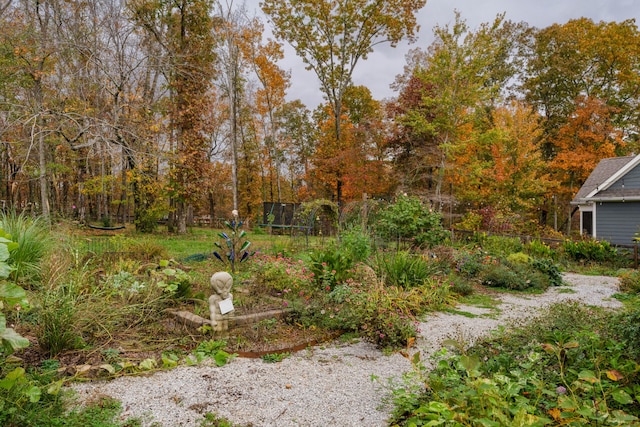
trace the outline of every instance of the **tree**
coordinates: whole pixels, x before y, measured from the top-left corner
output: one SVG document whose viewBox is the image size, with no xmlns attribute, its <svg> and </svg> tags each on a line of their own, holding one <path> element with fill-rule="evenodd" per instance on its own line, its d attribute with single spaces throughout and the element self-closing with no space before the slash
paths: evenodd
<svg viewBox="0 0 640 427">
<path fill-rule="evenodd" d="M 210 107 L 210 86 L 214 71 L 213 67 L 214 55 L 213 21 L 211 17 L 211 5 L 209 0 L 166 0 L 156 1 L 139 0 L 132 5 L 136 21 L 163 47 L 166 54 L 165 76 L 171 93 L 171 105 L 169 111 L 172 135 L 175 142 L 175 149 L 170 172 L 173 196 L 175 203 L 175 214 L 177 233 L 186 233 L 187 214 L 204 180 L 205 165 L 208 161 L 207 157 L 209 128 L 205 118 Z"/>
<path fill-rule="evenodd" d="M 623 132 L 613 126 L 613 120 L 616 110 L 601 100 L 593 98 L 580 97 L 576 101 L 577 107 L 574 113 L 569 116 L 567 123 L 559 129 L 553 143 L 555 150 L 554 157 L 549 166 L 561 184 L 559 192 L 566 202 L 572 198 L 576 190 L 582 185 L 601 159 L 626 154 L 627 150 L 622 138 Z"/>
<path fill-rule="evenodd" d="M 595 23 L 585 17 L 562 24 L 555 24 L 536 32 L 531 43 L 531 50 L 523 86 L 527 98 L 544 116 L 544 134 L 541 139 L 546 159 L 552 159 L 554 155 L 553 143 L 560 128 L 566 124 L 576 108 L 575 102 L 582 97 L 597 98 L 614 108 L 612 122 L 629 142 L 638 138 L 640 121 L 638 103 L 638 94 L 640 90 L 640 76 L 637 59 L 640 55 L 640 34 L 634 20 L 627 20 L 619 23 L 611 22 Z"/>
<path fill-rule="evenodd" d="M 412 41 L 418 28 L 414 14 L 425 5 L 425 0 L 351 0 L 347 1 L 329 0 L 263 0 L 261 4 L 262 9 L 274 24 L 274 34 L 290 43 L 310 70 L 314 72 L 320 81 L 321 89 L 328 101 L 333 119 L 335 141 L 340 141 L 344 98 L 346 90 L 352 83 L 353 72 L 360 59 L 365 60 L 377 44 L 388 43 L 394 46 L 405 37 Z M 341 195 L 342 176 L 337 176 L 337 198 L 340 203 Z"/>
<path fill-rule="evenodd" d="M 55 28 L 54 21 L 59 17 L 58 2 L 23 2 L 25 10 L 23 28 L 25 37 L 15 51 L 21 65 L 22 70 L 30 79 L 29 85 L 25 87 L 28 95 L 29 116 L 33 123 L 29 137 L 31 144 L 37 146 L 38 160 L 37 169 L 40 192 L 40 201 L 42 215 L 47 223 L 50 219 L 50 211 L 49 188 L 47 177 L 47 136 L 51 131 L 47 126 L 48 105 L 50 98 L 46 96 L 50 76 L 55 70 L 54 66 L 56 61 L 56 48 L 53 43 L 55 39 L 53 32 Z"/>
<path fill-rule="evenodd" d="M 262 130 L 269 174 L 270 196 L 269 200 L 282 201 L 281 176 L 281 163 L 283 159 L 283 149 L 276 137 L 277 125 L 275 114 L 284 105 L 286 92 L 290 84 L 290 74 L 278 67 L 277 62 L 284 57 L 281 45 L 273 40 L 269 40 L 265 43 L 262 42 L 263 26 L 259 20 L 254 18 L 248 25 L 248 36 L 242 39 L 241 48 L 260 84 L 260 88 L 255 91 L 255 108 L 257 113 L 261 118 Z M 276 197 L 273 191 L 274 181 L 276 189 Z M 263 185 L 267 184 L 265 179 L 263 179 Z"/>
<path fill-rule="evenodd" d="M 312 122 L 309 111 L 299 99 L 284 104 L 276 113 L 275 118 L 277 125 L 277 139 L 283 148 L 283 158 L 288 162 L 287 167 L 292 196 L 294 195 L 294 201 L 306 200 L 309 193 L 309 189 L 307 177 L 309 176 L 311 160 L 316 144 L 316 135 L 317 131 Z"/>
<path fill-rule="evenodd" d="M 386 143 L 387 130 L 383 115 L 383 108 L 380 102 L 373 99 L 368 88 L 361 86 L 352 86 L 347 89 L 344 102 L 346 114 L 351 125 L 347 129 L 351 135 L 350 142 L 344 153 L 347 166 L 344 172 L 344 193 L 345 199 L 350 200 L 360 199 L 364 193 L 377 196 L 385 196 L 390 194 L 395 185 L 391 172 L 391 166 L 387 155 L 388 149 Z"/>
<path fill-rule="evenodd" d="M 469 126 L 490 126 L 491 111 L 500 103 L 507 90 L 507 84 L 515 74 L 520 62 L 518 41 L 528 31 L 526 26 L 505 21 L 503 15 L 498 15 L 491 24 L 483 24 L 475 31 L 470 31 L 465 21 L 456 12 L 456 20 L 452 26 L 437 27 L 433 30 L 436 37 L 428 52 L 412 51 L 409 61 L 412 67 L 407 70 L 408 76 L 399 81 L 400 86 L 411 84 L 404 96 L 410 97 L 412 108 L 398 110 L 397 120 L 414 135 L 409 139 L 405 136 L 405 147 L 416 153 L 415 144 L 425 144 L 420 151 L 429 157 L 424 161 L 433 183 L 432 199 L 437 210 L 443 208 L 443 186 L 456 146 L 463 141 L 462 136 Z M 412 172 L 416 168 L 406 168 Z M 421 81 L 416 82 L 414 77 Z"/>
<path fill-rule="evenodd" d="M 535 212 L 552 184 L 545 164 L 538 149 L 538 139 L 541 132 L 537 114 L 529 107 L 520 102 L 512 101 L 509 105 L 496 108 L 492 113 L 491 121 L 494 125 L 488 129 L 470 129 L 463 142 L 454 148 L 453 171 L 451 177 L 459 202 L 471 204 L 475 208 L 490 206 L 499 211 L 523 214 Z"/>
<path fill-rule="evenodd" d="M 414 63 L 408 66 L 408 72 L 396 79 L 395 88 L 400 91 L 397 98 L 387 103 L 387 115 L 391 124 L 388 138 L 386 143 L 391 157 L 396 178 L 402 191 L 425 195 L 434 191 L 434 187 L 442 157 L 442 152 L 434 136 L 418 130 L 416 121 L 411 118 L 415 116 L 429 120 L 433 120 L 434 108 L 426 105 L 421 101 L 431 89 L 415 72 L 419 65 Z M 423 51 L 415 50 L 406 57 L 409 62 L 424 55 Z"/>
</svg>

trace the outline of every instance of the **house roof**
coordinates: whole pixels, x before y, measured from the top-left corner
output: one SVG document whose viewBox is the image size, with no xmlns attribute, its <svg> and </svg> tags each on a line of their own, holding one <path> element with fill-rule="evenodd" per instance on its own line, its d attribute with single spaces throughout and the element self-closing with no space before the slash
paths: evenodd
<svg viewBox="0 0 640 427">
<path fill-rule="evenodd" d="M 584 203 L 596 198 L 603 197 L 607 198 L 640 196 L 640 190 L 631 188 L 627 189 L 614 189 L 607 191 L 607 189 L 640 163 L 640 155 L 635 156 L 631 156 L 602 159 L 591 173 L 574 198 L 571 203 L 574 204 Z"/>
</svg>

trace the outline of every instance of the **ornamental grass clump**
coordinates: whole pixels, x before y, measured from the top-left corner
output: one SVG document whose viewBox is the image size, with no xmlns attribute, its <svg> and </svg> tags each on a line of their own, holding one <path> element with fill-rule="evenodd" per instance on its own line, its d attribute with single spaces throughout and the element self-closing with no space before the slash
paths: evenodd
<svg viewBox="0 0 640 427">
<path fill-rule="evenodd" d="M 11 250 L 10 264 L 13 268 L 12 274 L 12 278 L 19 282 L 23 282 L 28 286 L 32 286 L 40 278 L 41 268 L 40 262 L 47 252 L 51 244 L 51 240 L 50 233 L 45 221 L 40 218 L 32 218 L 23 214 L 18 214 L 14 211 L 0 213 L 0 226 L 10 237 L 12 241 L 17 243 L 17 246 Z"/>
<path fill-rule="evenodd" d="M 412 254 L 405 251 L 380 253 L 376 256 L 374 268 L 381 279 L 389 286 L 398 286 L 407 289 L 421 286 L 435 276 L 440 275 L 443 271 L 442 267 L 437 260 L 421 254 Z"/>
<path fill-rule="evenodd" d="M 74 284 L 70 283 L 43 291 L 35 311 L 38 320 L 37 335 L 39 346 L 52 358 L 64 351 L 80 348 L 83 344 L 78 325 L 78 311 L 77 306 L 79 296 L 74 288 Z"/>
</svg>

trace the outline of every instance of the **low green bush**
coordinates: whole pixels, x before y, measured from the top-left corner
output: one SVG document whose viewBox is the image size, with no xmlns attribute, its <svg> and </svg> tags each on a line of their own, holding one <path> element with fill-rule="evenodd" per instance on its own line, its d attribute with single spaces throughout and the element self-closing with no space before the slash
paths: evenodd
<svg viewBox="0 0 640 427">
<path fill-rule="evenodd" d="M 549 281 L 545 275 L 528 264 L 503 262 L 498 264 L 493 264 L 486 266 L 480 274 L 480 280 L 482 285 L 490 287 L 494 287 L 520 291 L 532 289 L 539 290 L 545 290 L 549 285 Z"/>
<path fill-rule="evenodd" d="M 531 256 L 535 258 L 543 258 L 556 259 L 556 251 L 548 245 L 540 240 L 534 239 L 529 242 L 524 246 L 524 250 Z"/>
<path fill-rule="evenodd" d="M 291 291 L 295 293 L 312 288 L 311 284 L 315 282 L 315 274 L 302 261 L 280 255 L 274 256 L 265 254 L 254 257 L 252 262 L 249 268 L 260 285 L 267 289 L 272 289 L 278 292 Z"/>
<path fill-rule="evenodd" d="M 512 264 L 527 264 L 531 262 L 531 257 L 528 255 L 522 252 L 518 252 L 510 254 L 506 257 L 507 261 Z"/>
<path fill-rule="evenodd" d="M 78 323 L 77 304 L 78 296 L 73 284 L 67 284 L 51 289 L 45 290 L 42 295 L 36 308 L 37 324 L 37 336 L 39 345 L 49 356 L 53 357 L 64 351 L 80 348 L 83 344 L 82 339 L 77 327 Z"/>
<path fill-rule="evenodd" d="M 489 256 L 481 251 L 476 251 L 470 252 L 464 251 L 460 251 L 455 260 L 455 269 L 457 273 L 467 278 L 475 278 L 482 270 L 485 264 L 490 263 L 493 261 Z"/>
<path fill-rule="evenodd" d="M 558 265 L 552 260 L 548 258 L 538 259 L 540 258 L 535 258 L 530 262 L 532 267 L 544 274 L 547 277 L 549 286 L 561 286 L 563 282 L 561 271 Z"/>
<path fill-rule="evenodd" d="M 640 307 L 637 306 L 616 315 L 613 320 L 611 326 L 616 337 L 625 344 L 629 356 L 633 357 L 636 361 L 640 362 Z"/>
<path fill-rule="evenodd" d="M 442 272 L 442 268 L 437 261 L 419 254 L 413 254 L 403 251 L 397 252 L 389 252 L 380 254 L 376 257 L 374 269 L 386 284 L 390 286 L 399 286 L 406 289 L 423 285 L 428 280 Z"/>
<path fill-rule="evenodd" d="M 461 296 L 467 296 L 473 294 L 474 289 L 473 285 L 467 280 L 457 275 L 453 274 L 449 275 L 449 279 L 451 290 L 454 293 Z"/>
<path fill-rule="evenodd" d="M 623 272 L 619 276 L 619 288 L 621 292 L 636 294 L 640 293 L 640 271 L 636 270 L 631 270 Z"/>
<path fill-rule="evenodd" d="M 315 251 L 310 254 L 310 268 L 314 275 L 316 283 L 319 287 L 331 290 L 338 284 L 343 283 L 352 275 L 350 271 L 354 265 L 353 261 L 348 255 L 341 251 L 334 248 Z"/>
<path fill-rule="evenodd" d="M 613 262 L 617 256 L 617 251 L 608 241 L 600 241 L 592 239 L 584 239 L 575 241 L 571 240 L 565 240 L 562 245 L 563 252 L 565 253 L 568 258 L 574 261 L 592 261 L 604 263 Z"/>
<path fill-rule="evenodd" d="M 342 232 L 340 236 L 340 251 L 342 252 L 355 263 L 362 262 L 366 262 L 372 253 L 372 239 L 368 234 L 359 227 L 351 226 Z"/>
<path fill-rule="evenodd" d="M 509 237 L 494 235 L 489 235 L 484 238 L 481 243 L 482 248 L 488 253 L 494 256 L 501 257 L 505 257 L 511 254 L 523 251 L 523 246 L 519 238 L 515 237 Z"/>
</svg>

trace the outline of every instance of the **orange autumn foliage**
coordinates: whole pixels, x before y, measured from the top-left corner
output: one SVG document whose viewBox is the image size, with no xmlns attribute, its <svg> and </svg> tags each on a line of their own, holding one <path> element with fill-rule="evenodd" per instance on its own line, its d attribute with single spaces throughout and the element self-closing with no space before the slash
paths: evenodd
<svg viewBox="0 0 640 427">
<path fill-rule="evenodd" d="M 461 128 L 460 137 L 461 144 L 455 148 L 451 178 L 457 197 L 478 207 L 488 205 L 517 212 L 532 208 L 544 195 L 551 184 L 537 146 L 537 140 L 541 132 L 536 116 L 531 109 L 518 102 L 513 102 L 508 106 L 496 108 L 492 113 L 493 128 L 485 129 L 478 129 L 470 122 Z"/>
<path fill-rule="evenodd" d="M 579 97 L 576 102 L 576 107 L 566 124 L 559 129 L 557 136 L 553 141 L 555 156 L 549 165 L 560 184 L 559 192 L 570 197 L 580 185 L 584 182 L 600 160 L 625 153 L 625 146 L 621 131 L 615 128 L 612 123 L 612 119 L 615 109 L 605 104 L 602 100 L 585 97 Z"/>
</svg>

